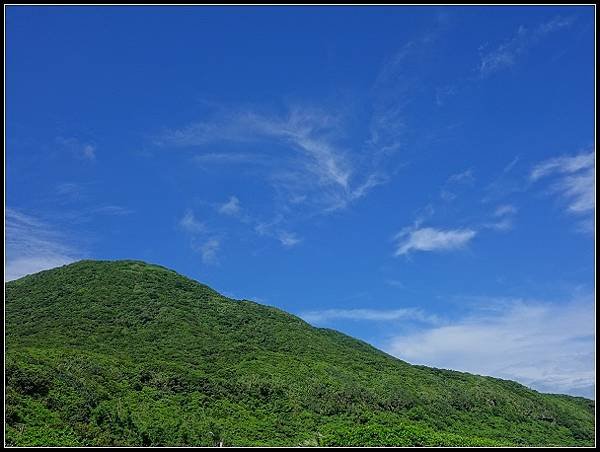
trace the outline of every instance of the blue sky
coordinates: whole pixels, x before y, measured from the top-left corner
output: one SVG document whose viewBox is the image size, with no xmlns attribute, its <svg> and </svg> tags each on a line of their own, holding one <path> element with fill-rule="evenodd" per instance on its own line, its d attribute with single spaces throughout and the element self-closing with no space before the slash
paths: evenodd
<svg viewBox="0 0 600 452">
<path fill-rule="evenodd" d="M 514 379 L 540 390 L 594 396 L 595 369 L 594 276 L 595 205 L 594 8 L 585 7 L 7 7 L 6 16 L 6 275 L 8 279 L 81 259 L 139 259 L 173 268 L 234 298 L 255 300 L 295 313 L 315 325 L 342 330 L 410 362 Z"/>
</svg>

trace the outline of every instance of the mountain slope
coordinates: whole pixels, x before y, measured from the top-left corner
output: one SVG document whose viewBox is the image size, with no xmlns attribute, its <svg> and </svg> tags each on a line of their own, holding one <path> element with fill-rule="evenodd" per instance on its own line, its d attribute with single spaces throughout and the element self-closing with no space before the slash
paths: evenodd
<svg viewBox="0 0 600 452">
<path fill-rule="evenodd" d="M 300 319 L 275 308 L 229 299 L 209 288 L 162 267 L 135 261 L 83 261 L 6 283 L 6 441 L 13 445 L 211 445 L 221 441 L 226 445 L 588 445 L 594 444 L 594 402 L 583 398 L 541 394 L 514 382 L 456 372 L 409 365 L 357 340 L 331 330 L 314 328 Z"/>
</svg>

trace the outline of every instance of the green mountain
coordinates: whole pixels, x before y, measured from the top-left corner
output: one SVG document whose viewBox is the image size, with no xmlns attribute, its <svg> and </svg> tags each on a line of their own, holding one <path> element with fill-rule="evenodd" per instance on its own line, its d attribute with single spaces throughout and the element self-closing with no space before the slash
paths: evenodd
<svg viewBox="0 0 600 452">
<path fill-rule="evenodd" d="M 594 402 L 583 398 L 538 393 L 512 381 L 412 365 L 392 357 L 363 342 L 331 330 L 313 327 L 299 318 L 272 307 L 224 297 L 208 287 L 162 267 L 135 261 L 85 261 L 35 274 L 6 284 L 5 314 L 6 388 L 6 444 L 16 445 L 217 445 L 402 445 L 594 445 Z"/>
</svg>

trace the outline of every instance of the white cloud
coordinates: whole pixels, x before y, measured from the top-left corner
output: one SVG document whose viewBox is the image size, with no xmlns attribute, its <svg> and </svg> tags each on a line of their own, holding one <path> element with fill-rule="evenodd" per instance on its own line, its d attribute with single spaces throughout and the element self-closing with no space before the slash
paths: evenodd
<svg viewBox="0 0 600 452">
<path fill-rule="evenodd" d="M 23 276 L 70 263 L 80 259 L 78 251 L 72 246 L 67 244 L 65 237 L 49 225 L 33 217 L 7 207 L 5 212 L 6 230 L 6 255 L 5 280 L 12 280 L 17 279 Z"/>
<path fill-rule="evenodd" d="M 131 214 L 133 211 L 124 207 L 116 205 L 105 205 L 95 208 L 91 209 L 91 213 L 96 214 L 102 214 L 112 216 L 122 216 Z"/>
<path fill-rule="evenodd" d="M 486 223 L 482 226 L 484 227 L 498 231 L 507 231 L 512 230 L 514 226 L 514 222 L 513 217 L 507 217 L 500 218 L 500 220 L 490 223 Z"/>
<path fill-rule="evenodd" d="M 349 200 L 356 200 L 361 198 L 367 194 L 371 189 L 379 185 L 386 183 L 390 179 L 385 174 L 381 173 L 374 173 L 369 175 L 365 181 L 361 184 L 355 187 L 351 192 L 349 196 Z"/>
<path fill-rule="evenodd" d="M 400 288 L 404 288 L 406 287 L 404 283 L 404 282 L 394 279 L 388 279 L 384 282 L 388 285 L 394 287 Z"/>
<path fill-rule="evenodd" d="M 508 204 L 504 204 L 506 205 L 501 205 L 497 207 L 494 213 L 495 218 L 496 217 L 501 217 L 509 215 L 513 215 L 517 213 L 517 209 L 515 206 Z"/>
<path fill-rule="evenodd" d="M 563 156 L 547 160 L 537 165 L 532 171 L 530 177 L 535 181 L 545 176 L 555 173 L 575 173 L 582 170 L 587 170 L 594 167 L 595 159 L 595 151 L 586 152 L 573 156 Z"/>
<path fill-rule="evenodd" d="M 414 308 L 405 308 L 403 309 L 388 310 L 366 309 L 331 309 L 311 311 L 299 314 L 306 322 L 317 324 L 324 324 L 339 320 L 368 321 L 386 321 L 409 320 L 430 323 L 437 323 L 437 317 L 425 314 L 422 310 Z"/>
<path fill-rule="evenodd" d="M 546 160 L 535 166 L 530 175 L 530 179 L 535 182 L 547 177 L 552 180 L 551 191 L 557 193 L 567 204 L 567 211 L 572 214 L 586 217 L 583 224 L 591 223 L 593 232 L 593 221 L 590 217 L 595 212 L 595 150 L 572 156 L 563 156 Z"/>
<path fill-rule="evenodd" d="M 453 183 L 470 183 L 474 182 L 473 169 L 471 168 L 459 173 L 453 174 L 448 178 L 448 182 Z"/>
<path fill-rule="evenodd" d="M 592 397 L 595 382 L 594 309 L 593 296 L 563 304 L 555 304 L 517 300 L 502 301 L 486 310 L 477 311 L 464 318 L 444 324 L 397 336 L 385 347 L 386 351 L 411 363 L 451 369 L 515 380 L 541 391 L 576 394 Z"/>
<path fill-rule="evenodd" d="M 240 206 L 239 199 L 235 196 L 231 196 L 227 202 L 223 204 L 219 207 L 219 212 L 223 214 L 232 216 L 236 215 L 240 213 Z"/>
<path fill-rule="evenodd" d="M 497 207 L 493 213 L 494 221 L 490 222 L 484 223 L 482 227 L 499 231 L 508 231 L 513 229 L 514 223 L 514 219 L 518 210 L 514 205 L 509 204 L 505 204 Z"/>
<path fill-rule="evenodd" d="M 68 151 L 73 155 L 78 158 L 90 161 L 96 161 L 96 151 L 97 149 L 95 145 L 89 143 L 85 143 L 76 138 L 72 138 L 56 137 L 56 143 L 64 149 Z"/>
<path fill-rule="evenodd" d="M 464 247 L 477 233 L 474 229 L 468 229 L 442 230 L 429 227 L 420 228 L 415 227 L 411 228 L 406 228 L 395 236 L 396 244 L 395 256 L 404 255 L 414 251 L 443 251 L 459 249 Z"/>
<path fill-rule="evenodd" d="M 480 57 L 480 62 L 477 69 L 481 77 L 486 77 L 501 70 L 515 65 L 518 59 L 524 55 L 529 49 L 538 43 L 549 34 L 551 33 L 570 26 L 573 22 L 573 18 L 567 18 L 559 17 L 547 22 L 539 25 L 531 30 L 521 25 L 513 37 L 503 43 L 493 50 L 482 53 Z"/>
<path fill-rule="evenodd" d="M 201 233 L 205 231 L 205 225 L 201 222 L 196 219 L 193 211 L 188 209 L 183 216 L 179 222 L 180 227 L 186 231 L 186 232 L 196 234 Z"/>
<path fill-rule="evenodd" d="M 211 238 L 205 242 L 197 248 L 201 255 L 203 263 L 208 264 L 212 264 L 216 263 L 217 259 L 217 254 L 220 248 L 220 241 L 215 238 Z"/>
<path fill-rule="evenodd" d="M 285 232 L 287 231 L 282 231 L 278 233 L 278 238 L 281 244 L 285 247 L 289 248 L 294 246 L 299 243 L 300 243 L 301 239 L 299 239 L 295 233 Z"/>
<path fill-rule="evenodd" d="M 283 228 L 282 224 L 285 218 L 281 215 L 277 215 L 273 220 L 266 222 L 251 220 L 254 224 L 253 230 L 259 235 L 270 237 L 277 239 L 285 248 L 290 248 L 300 243 L 302 240 L 298 235 Z"/>
</svg>

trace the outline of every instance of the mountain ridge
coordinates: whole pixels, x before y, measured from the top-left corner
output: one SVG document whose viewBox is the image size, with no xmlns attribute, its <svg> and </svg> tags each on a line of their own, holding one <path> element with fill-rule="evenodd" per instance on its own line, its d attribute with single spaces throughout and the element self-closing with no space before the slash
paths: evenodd
<svg viewBox="0 0 600 452">
<path fill-rule="evenodd" d="M 230 445 L 593 445 L 595 402 L 580 397 L 541 394 L 513 381 L 409 364 L 366 343 L 328 328 L 315 328 L 294 314 L 247 300 L 233 300 L 204 285 L 162 266 L 133 260 L 109 261 L 85 260 L 6 283 L 6 438 L 10 445 L 209 445 L 221 442 Z"/>
</svg>

